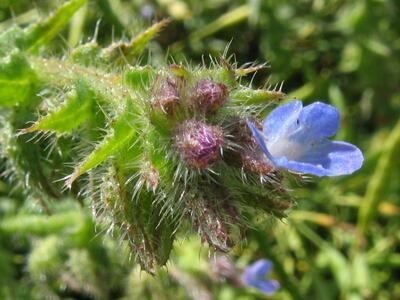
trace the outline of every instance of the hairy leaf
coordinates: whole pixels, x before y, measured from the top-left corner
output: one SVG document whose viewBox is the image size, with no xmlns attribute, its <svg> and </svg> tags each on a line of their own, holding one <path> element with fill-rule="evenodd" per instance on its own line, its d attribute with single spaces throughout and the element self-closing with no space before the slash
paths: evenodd
<svg viewBox="0 0 400 300">
<path fill-rule="evenodd" d="M 235 105 L 240 105 L 244 104 L 248 105 L 257 104 L 264 104 L 271 101 L 282 99 L 285 95 L 284 93 L 278 90 L 277 91 L 273 90 L 259 89 L 256 90 L 248 88 L 246 89 L 241 89 L 234 92 L 231 94 L 232 101 L 231 103 Z"/>
<path fill-rule="evenodd" d="M 22 132 L 27 133 L 40 130 L 43 131 L 51 131 L 59 133 L 69 133 L 80 126 L 83 123 L 89 120 L 93 117 L 94 92 L 88 88 L 86 84 L 82 81 L 78 81 L 75 86 L 75 90 L 74 90 L 66 96 L 65 103 L 60 108 L 37 121 L 35 124 L 30 127 L 23 130 Z"/>
<path fill-rule="evenodd" d="M 0 106 L 11 107 L 18 104 L 27 103 L 33 92 L 33 85 L 35 81 L 35 75 L 28 62 L 22 54 L 16 51 L 8 56 L 0 60 Z"/>
<path fill-rule="evenodd" d="M 128 145 L 134 144 L 138 138 L 138 128 L 134 125 L 135 113 L 132 107 L 134 106 L 128 102 L 127 108 L 115 121 L 112 129 L 112 133 L 107 135 L 104 139 L 89 156 L 87 156 L 83 162 L 76 168 L 67 183 L 67 186 L 71 186 L 72 182 L 78 177 L 89 170 L 97 166 L 109 158 Z"/>
<path fill-rule="evenodd" d="M 146 30 L 144 31 L 134 38 L 128 43 L 115 43 L 111 45 L 103 51 L 103 56 L 106 61 L 117 61 L 123 59 L 130 63 L 134 61 L 143 52 L 149 41 L 155 37 L 169 22 L 169 19 L 165 19 L 157 23 L 156 23 Z"/>
</svg>

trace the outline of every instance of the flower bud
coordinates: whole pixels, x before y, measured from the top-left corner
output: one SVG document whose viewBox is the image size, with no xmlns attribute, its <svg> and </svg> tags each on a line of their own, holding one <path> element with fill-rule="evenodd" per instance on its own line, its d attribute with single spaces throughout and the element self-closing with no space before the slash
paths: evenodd
<svg viewBox="0 0 400 300">
<path fill-rule="evenodd" d="M 210 259 L 211 271 L 212 278 L 217 281 L 225 281 L 238 287 L 243 285 L 242 281 L 240 277 L 240 271 L 236 267 L 235 263 L 231 259 L 231 258 L 226 255 L 216 255 Z"/>
<path fill-rule="evenodd" d="M 187 120 L 177 126 L 175 140 L 175 145 L 180 154 L 181 158 L 190 166 L 201 169 L 207 168 L 209 164 L 219 159 L 221 155 L 221 151 L 224 144 L 224 139 L 222 130 L 218 127 L 209 125 L 200 121 L 198 121 L 191 119 L 193 120 Z"/>
<path fill-rule="evenodd" d="M 195 86 L 192 92 L 191 100 L 194 108 L 202 112 L 211 113 L 217 110 L 223 105 L 226 100 L 228 96 L 228 91 L 226 86 L 222 83 L 217 83 L 211 80 L 204 79 L 198 81 Z"/>
<path fill-rule="evenodd" d="M 168 76 L 161 84 L 157 89 L 153 98 L 153 102 L 152 103 L 154 108 L 160 108 L 165 114 L 169 115 L 173 115 L 177 108 L 179 104 L 180 97 L 179 96 L 179 79 L 171 76 Z"/>
<path fill-rule="evenodd" d="M 239 119 L 235 121 L 230 134 L 234 137 L 233 141 L 239 145 L 240 149 L 239 153 L 244 169 L 261 175 L 266 175 L 271 173 L 277 171 L 277 170 L 269 160 L 265 156 L 258 146 L 247 125 L 246 120 L 242 119 Z M 262 124 L 255 122 L 256 126 L 262 129 Z"/>
<path fill-rule="evenodd" d="M 240 153 L 243 164 L 243 166 L 245 169 L 258 174 L 266 175 L 276 171 L 276 168 L 266 159 L 264 155 L 259 149 L 254 149 L 246 148 Z"/>
</svg>

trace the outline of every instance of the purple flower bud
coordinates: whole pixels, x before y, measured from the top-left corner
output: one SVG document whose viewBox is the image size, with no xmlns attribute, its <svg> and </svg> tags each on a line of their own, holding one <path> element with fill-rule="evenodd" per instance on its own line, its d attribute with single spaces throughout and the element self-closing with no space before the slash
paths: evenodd
<svg viewBox="0 0 400 300">
<path fill-rule="evenodd" d="M 221 128 L 209 125 L 205 123 L 191 119 L 192 120 L 187 120 L 177 126 L 175 138 L 175 145 L 180 154 L 181 158 L 190 166 L 201 169 L 207 168 L 209 164 L 217 160 L 221 157 L 221 153 L 224 142 L 224 137 Z"/>
<path fill-rule="evenodd" d="M 240 273 L 235 264 L 229 256 L 225 255 L 217 255 L 210 259 L 211 271 L 211 275 L 214 280 L 219 281 L 226 281 L 231 284 L 235 286 L 240 287 L 243 285 L 242 281 L 240 277 Z"/>
<path fill-rule="evenodd" d="M 255 173 L 266 175 L 271 173 L 277 171 L 276 167 L 266 158 L 265 157 L 263 153 L 257 149 L 244 148 L 240 155 L 243 163 L 243 166 L 245 169 Z"/>
<path fill-rule="evenodd" d="M 226 100 L 228 96 L 228 91 L 226 86 L 222 83 L 217 83 L 211 80 L 204 79 L 198 81 L 195 86 L 193 90 L 191 99 L 194 107 L 200 111 L 204 112 L 209 113 L 215 112 L 217 110 L 223 105 Z"/>
<path fill-rule="evenodd" d="M 179 96 L 179 79 L 174 77 L 169 76 L 165 79 L 157 89 L 153 98 L 152 104 L 154 108 L 160 108 L 165 114 L 169 115 L 173 115 L 177 108 L 179 104 L 180 97 Z"/>
<path fill-rule="evenodd" d="M 233 141 L 240 146 L 239 155 L 243 165 L 243 169 L 262 175 L 266 175 L 271 173 L 277 171 L 277 169 L 269 160 L 258 147 L 257 141 L 253 136 L 251 131 L 247 125 L 247 121 L 245 119 L 241 119 L 237 118 L 239 119 L 232 121 L 233 125 L 230 133 L 233 137 Z M 254 119 L 254 124 L 258 129 L 262 129 L 262 125 Z"/>
</svg>

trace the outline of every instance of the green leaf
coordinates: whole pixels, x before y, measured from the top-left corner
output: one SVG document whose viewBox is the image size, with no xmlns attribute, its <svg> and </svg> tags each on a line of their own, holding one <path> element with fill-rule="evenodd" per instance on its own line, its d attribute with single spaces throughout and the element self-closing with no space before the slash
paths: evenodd
<svg viewBox="0 0 400 300">
<path fill-rule="evenodd" d="M 152 80 L 156 75 L 156 70 L 149 66 L 144 66 L 146 67 L 132 67 L 127 70 L 124 75 L 124 80 L 126 84 L 130 87 L 131 87 L 132 91 L 145 91 L 149 86 Z"/>
<path fill-rule="evenodd" d="M 156 259 L 159 265 L 165 265 L 169 258 L 173 245 L 174 239 L 175 239 L 174 235 L 175 227 L 172 222 L 169 218 L 165 218 L 160 224 L 158 221 L 160 217 L 158 214 L 153 214 L 153 219 L 157 220 L 156 226 L 154 228 L 154 236 L 153 243 L 154 243 Z"/>
<path fill-rule="evenodd" d="M 63 258 L 68 247 L 64 240 L 60 237 L 56 235 L 50 235 L 45 238 L 40 240 L 35 246 L 29 256 L 29 259 L 27 264 L 27 268 L 33 280 L 40 281 L 40 278 L 44 275 L 50 276 L 56 274 L 63 266 Z"/>
<path fill-rule="evenodd" d="M 137 209 L 140 214 L 142 222 L 144 225 L 148 236 L 151 243 L 155 258 L 159 265 L 164 265 L 167 261 L 171 252 L 174 239 L 174 235 L 175 225 L 170 215 L 162 216 L 162 203 L 156 203 L 155 199 L 156 197 L 152 192 L 143 190 L 141 194 L 138 198 L 140 201 Z"/>
<path fill-rule="evenodd" d="M 22 38 L 18 40 L 18 46 L 31 52 L 37 52 L 40 46 L 44 45 L 50 41 L 67 25 L 71 18 L 74 14 L 82 5 L 86 3 L 86 0 L 72 0 L 67 2 L 58 8 L 55 12 L 45 19 L 37 23 L 33 24 L 26 29 Z"/>
<path fill-rule="evenodd" d="M 88 6 L 89 5 L 85 4 L 78 10 L 76 14 L 72 17 L 69 28 L 68 41 L 70 47 L 74 47 L 79 44 L 80 40 L 82 39 L 85 22 L 87 15 L 88 10 Z"/>
<path fill-rule="evenodd" d="M 352 264 L 352 272 L 353 284 L 353 288 L 356 288 L 361 291 L 364 290 L 368 289 L 371 285 L 371 278 L 370 274 L 371 274 L 366 255 L 362 252 L 358 252 L 353 259 Z"/>
<path fill-rule="evenodd" d="M 142 54 L 150 40 L 154 38 L 170 21 L 167 19 L 165 19 L 157 23 L 156 23 L 144 31 L 134 38 L 128 43 L 115 43 L 111 45 L 107 48 L 103 50 L 103 56 L 106 61 L 115 61 L 117 62 L 124 59 L 130 63 L 135 60 L 138 56 Z"/>
<path fill-rule="evenodd" d="M 185 79 L 189 79 L 191 75 L 188 69 L 186 68 L 182 65 L 173 64 L 169 66 L 169 71 L 175 75 L 175 76 L 180 77 Z"/>
<path fill-rule="evenodd" d="M 59 198 L 59 192 L 54 188 L 52 180 L 49 180 L 47 171 L 45 170 L 41 155 L 41 150 L 38 143 L 30 143 L 31 136 L 27 135 L 17 136 L 17 129 L 27 122 L 31 114 L 25 109 L 19 109 L 10 113 L 5 118 L 0 129 L 0 133 L 1 155 L 7 159 L 7 167 L 16 176 L 13 178 L 18 180 L 14 183 L 23 187 L 25 192 L 37 196 L 45 211 L 48 212 L 48 208 L 46 204 L 43 192 L 48 196 L 55 198 Z"/>
<path fill-rule="evenodd" d="M 250 13 L 250 7 L 247 5 L 242 5 L 221 15 L 220 17 L 205 26 L 203 26 L 198 30 L 192 33 L 189 38 L 191 42 L 192 41 L 203 39 L 207 37 L 211 36 L 217 32 L 225 29 L 228 27 L 235 25 L 244 21 L 249 17 Z"/>
<path fill-rule="evenodd" d="M 27 133 L 40 130 L 47 131 L 51 131 L 59 133 L 69 133 L 80 126 L 83 123 L 93 118 L 93 108 L 95 95 L 93 91 L 89 89 L 87 85 L 82 81 L 78 81 L 74 91 L 68 94 L 67 98 L 63 106 L 62 106 L 57 110 L 40 119 L 32 126 L 23 130 L 22 133 Z"/>
<path fill-rule="evenodd" d="M 347 43 L 346 44 L 343 48 L 340 61 L 338 66 L 338 70 L 341 72 L 346 73 L 357 71 L 360 66 L 362 59 L 362 48 L 356 43 L 352 41 Z"/>
<path fill-rule="evenodd" d="M 81 64 L 85 66 L 95 65 L 99 63 L 101 60 L 100 56 L 101 52 L 101 49 L 97 43 L 92 41 L 88 43 L 80 45 L 76 47 L 72 50 L 70 58 L 74 63 Z"/>
<path fill-rule="evenodd" d="M 351 268 L 348 261 L 346 259 L 338 250 L 330 246 L 326 246 L 321 249 L 321 256 L 326 262 L 326 263 L 331 269 L 337 283 L 343 293 L 347 292 L 350 289 L 352 280 Z"/>
<path fill-rule="evenodd" d="M 230 103 L 237 105 L 241 105 L 264 104 L 270 101 L 278 100 L 284 98 L 285 94 L 279 90 L 270 90 L 260 89 L 256 90 L 248 88 L 244 88 L 233 92 L 231 96 L 232 101 Z"/>
<path fill-rule="evenodd" d="M 50 233 L 56 233 L 68 230 L 69 231 L 79 228 L 84 221 L 84 217 L 82 213 L 78 211 L 66 211 L 52 216 L 28 214 L 22 214 L 3 219 L 0 223 L 0 229 L 7 233 L 15 233 L 31 235 L 46 235 Z"/>
<path fill-rule="evenodd" d="M 16 48 L 16 42 L 17 40 L 22 38 L 24 33 L 22 29 L 17 26 L 13 26 L 11 27 L 0 34 L 0 56 L 4 56 L 11 51 Z"/>
<path fill-rule="evenodd" d="M 196 75 L 200 78 L 206 78 L 211 77 L 214 81 L 218 82 L 222 82 L 230 89 L 236 88 L 238 84 L 235 77 L 236 77 L 235 72 L 231 67 L 230 65 L 222 65 L 224 66 L 219 66 L 213 69 L 208 69 L 204 68 L 199 70 Z"/>
<path fill-rule="evenodd" d="M 9 107 L 23 103 L 28 100 L 33 93 L 33 85 L 35 81 L 35 75 L 24 56 L 20 53 L 15 51 L 5 58 L 0 60 L 0 106 Z"/>
<path fill-rule="evenodd" d="M 116 119 L 112 128 L 112 132 L 106 136 L 100 144 L 96 148 L 74 171 L 67 182 L 67 186 L 71 186 L 72 182 L 78 177 L 89 170 L 97 166 L 124 148 L 135 143 L 138 138 L 138 127 L 131 121 L 136 119 L 136 114 L 133 110 L 133 100 L 129 99 L 126 110 Z"/>
</svg>

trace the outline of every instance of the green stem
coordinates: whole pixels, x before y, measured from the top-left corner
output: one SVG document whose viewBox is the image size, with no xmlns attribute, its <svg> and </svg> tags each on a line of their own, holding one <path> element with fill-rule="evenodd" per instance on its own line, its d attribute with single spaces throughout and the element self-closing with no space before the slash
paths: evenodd
<svg viewBox="0 0 400 300">
<path fill-rule="evenodd" d="M 121 75 L 113 73 L 107 73 L 94 68 L 81 66 L 68 61 L 56 59 L 46 59 L 34 56 L 30 56 L 29 59 L 32 68 L 35 72 L 40 82 L 45 85 L 54 85 L 58 87 L 63 87 L 68 86 L 79 78 L 83 78 L 99 91 L 102 94 L 111 96 L 111 99 L 118 101 L 119 99 L 129 97 L 129 92 L 123 85 L 123 78 Z"/>
</svg>

